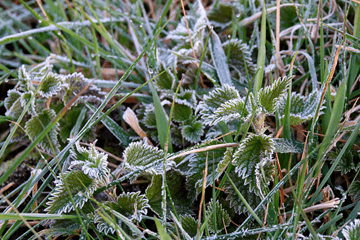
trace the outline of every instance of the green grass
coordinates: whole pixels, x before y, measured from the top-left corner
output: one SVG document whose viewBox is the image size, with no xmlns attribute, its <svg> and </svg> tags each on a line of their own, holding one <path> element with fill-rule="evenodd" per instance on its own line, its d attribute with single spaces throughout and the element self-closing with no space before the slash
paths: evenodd
<svg viewBox="0 0 360 240">
<path fill-rule="evenodd" d="M 359 73 L 360 6 L 352 1 L 346 3 L 322 1 L 318 3 L 298 1 L 293 4 L 281 3 L 280 8 L 280 56 L 285 68 L 278 71 L 276 55 L 276 1 L 210 1 L 206 7 L 199 1 L 128 1 L 94 0 L 21 1 L 17 4 L 8 0 L 0 3 L 0 171 L 0 239 L 41 239 L 45 238 L 122 239 L 294 239 L 303 236 L 312 239 L 356 239 L 359 208 L 360 139 L 359 91 Z M 121 117 L 126 107 L 132 108 L 136 115 L 131 128 Z M 294 76 L 289 85 L 273 85 L 281 75 Z M 97 147 L 80 147 L 79 142 L 92 143 Z M 280 162 L 283 173 L 279 174 L 276 161 Z M 185 5 L 186 15 L 184 19 L 181 3 Z M 324 208 L 327 202 L 336 203 Z"/>
</svg>

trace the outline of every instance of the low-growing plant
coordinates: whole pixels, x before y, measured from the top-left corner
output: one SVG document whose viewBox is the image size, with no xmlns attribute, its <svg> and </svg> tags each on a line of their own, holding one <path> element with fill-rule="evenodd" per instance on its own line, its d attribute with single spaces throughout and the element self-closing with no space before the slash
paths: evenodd
<svg viewBox="0 0 360 240">
<path fill-rule="evenodd" d="M 205 7 L 200 0 L 193 3 L 166 1 L 166 5 L 153 1 L 74 1 L 72 6 L 67 0 L 44 3 L 22 2 L 21 9 L 34 18 L 35 30 L 23 23 L 24 32 L 14 33 L 15 19 L 9 20 L 12 25 L 0 33 L 1 75 L 0 83 L 11 87 L 2 101 L 5 111 L 0 120 L 8 131 L 0 136 L 1 203 L 4 210 L 0 217 L 0 235 L 4 239 L 58 239 L 230 239 L 358 239 L 359 223 L 356 218 L 359 211 L 359 130 L 360 126 L 357 101 L 359 65 L 357 61 L 360 7 L 353 2 L 342 5 L 335 2 L 313 4 L 234 1 L 230 2 L 216 1 Z M 32 55 L 21 57 L 26 64 L 9 64 L 8 56 L 21 56 L 10 51 L 10 46 L 19 50 L 18 43 Z M 14 187 L 10 179 L 18 177 L 22 166 L 25 170 L 23 183 Z M 310 31 L 309 27 L 310 17 L 316 17 L 317 22 Z M 332 40 L 333 49 L 328 49 L 323 39 Z M 17 234 L 23 222 L 29 229 Z M 352 13 L 355 19 L 354 28 L 348 21 Z M 343 23 L 344 28 L 335 28 L 334 21 Z M 5 8 L 11 12 L 14 8 L 6 1 Z M 115 81 L 107 80 L 109 72 Z M 288 21 L 280 22 L 279 15 Z"/>
</svg>

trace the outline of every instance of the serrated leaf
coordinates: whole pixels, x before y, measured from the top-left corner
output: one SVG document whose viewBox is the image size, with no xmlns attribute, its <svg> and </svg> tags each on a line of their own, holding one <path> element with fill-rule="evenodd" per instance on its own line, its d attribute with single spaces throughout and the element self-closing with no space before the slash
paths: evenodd
<svg viewBox="0 0 360 240">
<path fill-rule="evenodd" d="M 227 2 L 223 3 L 219 3 L 216 7 L 213 6 L 207 14 L 208 19 L 211 21 L 218 23 L 222 26 L 232 21 L 232 16 L 234 11 L 234 7 L 229 3 L 225 3 Z"/>
<path fill-rule="evenodd" d="M 175 103 L 173 111 L 173 120 L 178 122 L 182 122 L 188 120 L 192 114 L 192 110 L 189 106 L 181 104 Z"/>
<path fill-rule="evenodd" d="M 359 201 L 360 199 L 360 181 L 355 181 L 350 187 L 348 191 L 349 195 L 355 200 L 353 201 Z"/>
<path fill-rule="evenodd" d="M 174 204 L 177 214 L 191 214 L 192 212 L 190 207 L 193 202 L 187 198 L 187 192 L 184 185 L 185 178 L 176 172 L 168 172 L 166 175 L 168 188 L 169 188 L 172 200 Z M 161 196 L 162 176 L 160 175 L 154 175 L 151 182 L 150 186 L 146 190 L 146 196 L 149 200 L 149 204 L 154 212 L 158 214 L 158 216 L 162 217 L 162 194 Z M 168 194 L 167 197 L 167 215 L 170 216 L 170 212 L 174 212 Z"/>
<path fill-rule="evenodd" d="M 129 143 L 131 144 L 125 149 L 123 156 L 124 159 L 123 164 L 123 169 L 132 171 L 144 169 L 145 166 L 164 159 L 164 151 L 154 147 L 153 147 L 144 142 L 140 142 Z M 163 170 L 163 162 L 159 162 L 159 163 L 152 167 L 144 170 L 144 173 L 155 174 L 162 174 Z M 173 163 L 171 160 L 167 164 L 167 169 L 169 169 Z"/>
<path fill-rule="evenodd" d="M 223 172 L 224 172 L 231 161 L 233 153 L 233 148 L 227 148 L 224 154 L 224 155 L 223 159 L 219 162 L 218 167 L 217 166 L 216 170 L 219 176 L 221 176 Z"/>
<path fill-rule="evenodd" d="M 244 102 L 241 98 L 235 98 L 237 99 L 232 99 L 224 103 L 216 110 L 211 118 L 214 119 L 212 123 L 214 125 L 218 124 L 219 122 L 223 121 L 226 123 L 231 121 L 240 120 L 241 116 L 245 119 L 249 113 L 248 112 Z"/>
<path fill-rule="evenodd" d="M 208 227 L 211 232 L 216 233 L 221 232 L 224 228 L 229 226 L 230 222 L 230 218 L 229 215 L 219 202 L 217 199 L 214 204 L 214 199 L 211 199 L 205 212 L 206 217 L 208 220 Z M 215 217 L 216 221 L 215 223 L 214 219 Z"/>
<path fill-rule="evenodd" d="M 61 98 L 65 105 L 70 101 L 82 90 L 89 84 L 90 84 L 90 80 L 85 78 L 82 73 L 74 73 L 64 77 L 64 84 L 62 89 L 60 92 L 59 97 Z M 81 102 L 80 98 L 87 102 L 96 106 L 100 104 L 106 96 L 105 92 L 101 91 L 101 89 L 94 85 L 91 85 L 71 106 L 76 106 L 80 102 Z"/>
<path fill-rule="evenodd" d="M 69 219 L 57 219 L 51 225 L 51 227 L 46 230 L 46 234 L 53 237 L 64 236 L 69 236 L 77 233 L 78 229 L 79 231 L 81 227 L 81 224 L 77 222 L 73 221 Z"/>
<path fill-rule="evenodd" d="M 195 94 L 196 96 L 196 94 L 194 90 L 185 90 L 184 92 L 178 93 L 176 98 L 175 101 L 178 104 L 182 104 L 188 106 L 194 109 L 197 102 Z M 170 97 L 172 97 L 171 95 Z"/>
<path fill-rule="evenodd" d="M 185 140 L 186 140 L 192 143 L 196 143 L 200 141 L 201 139 L 201 137 L 204 133 L 204 128 L 203 124 L 199 121 L 195 121 L 187 124 L 183 127 L 181 132 Z"/>
<path fill-rule="evenodd" d="M 54 191 L 52 192 L 48 202 L 47 203 L 48 206 L 45 210 L 50 213 L 57 213 L 55 214 L 63 213 L 67 213 L 74 210 L 77 208 L 81 209 L 95 191 L 97 187 L 97 183 L 96 179 L 90 177 L 80 170 L 73 169 L 75 170 L 65 172 L 60 174 L 58 179 L 53 182 L 56 184 Z M 71 200 L 70 193 L 74 202 L 74 204 Z"/>
<path fill-rule="evenodd" d="M 274 152 L 281 153 L 302 153 L 304 148 L 304 143 L 291 139 L 287 139 L 282 138 L 278 139 L 273 139 L 274 147 Z"/>
<path fill-rule="evenodd" d="M 140 192 L 126 192 L 128 193 L 123 193 L 119 195 L 115 201 L 108 201 L 103 204 L 109 208 L 104 210 L 108 215 L 115 217 L 118 224 L 122 228 L 126 227 L 122 220 L 113 215 L 113 213 L 108 210 L 109 209 L 118 213 L 124 216 L 130 221 L 141 221 L 143 215 L 146 215 L 149 207 L 148 201 L 144 195 L 140 195 Z M 114 233 L 115 229 L 107 223 L 99 213 L 94 214 L 94 222 L 97 223 L 97 228 L 102 232 L 108 234 L 109 232 Z"/>
<path fill-rule="evenodd" d="M 280 97 L 285 93 L 291 82 L 293 78 L 294 77 L 282 77 L 284 78 L 279 78 L 272 84 L 271 85 L 261 89 L 260 90 L 258 95 L 259 101 L 262 106 L 267 112 L 268 113 L 272 113 L 275 111 L 279 101 Z"/>
<path fill-rule="evenodd" d="M 79 142 L 75 142 L 75 147 L 71 151 L 71 156 L 73 160 L 71 163 L 70 168 L 78 168 L 80 167 L 82 171 L 90 177 L 96 179 L 105 179 L 109 175 L 110 171 L 108 167 L 107 154 L 101 153 L 95 149 L 95 143 L 91 144 L 89 149 L 80 146 Z"/>
<path fill-rule="evenodd" d="M 4 105 L 7 111 L 5 113 L 6 116 L 11 116 L 15 118 L 16 119 L 20 116 L 23 110 L 22 106 L 21 105 L 21 97 L 22 93 L 14 89 L 8 91 L 8 96 L 4 101 Z"/>
<path fill-rule="evenodd" d="M 191 237 L 195 237 L 197 233 L 198 222 L 197 222 L 195 218 L 194 218 L 190 215 L 180 215 L 180 222 L 182 227 Z"/>
<path fill-rule="evenodd" d="M 291 97 L 290 120 L 290 125 L 297 125 L 309 120 L 313 118 L 319 104 L 321 97 L 321 91 L 312 91 L 307 98 L 296 93 L 292 91 Z M 282 122 L 284 117 L 285 112 L 284 112 L 286 104 L 286 95 L 281 98 L 279 102 L 278 109 L 280 114 Z M 319 109 L 322 110 L 324 107 L 324 105 Z M 320 111 L 319 115 L 323 113 Z"/>
<path fill-rule="evenodd" d="M 164 64 L 160 64 L 160 66 L 158 72 L 162 72 L 165 71 L 165 72 L 155 79 L 154 85 L 156 86 L 157 90 L 171 90 L 174 88 L 175 84 L 175 77 L 173 73 L 168 69 L 165 68 Z"/>
<path fill-rule="evenodd" d="M 246 200 L 253 209 L 257 207 L 261 201 L 261 198 L 257 195 L 250 191 L 249 192 L 249 188 L 245 183 L 245 179 L 241 176 L 239 176 L 236 172 L 232 171 L 228 174 L 234 183 L 235 183 L 236 187 Z M 239 197 L 236 191 L 229 180 L 226 180 L 224 185 L 223 188 L 225 188 L 227 195 L 227 200 L 230 201 L 230 206 L 235 209 L 236 213 L 244 213 L 248 212 L 247 208 L 246 207 Z"/>
<path fill-rule="evenodd" d="M 200 193 L 203 183 L 203 172 L 206 166 L 206 158 L 208 166 L 208 172 L 206 180 L 206 187 L 213 183 L 213 178 L 217 179 L 221 176 L 215 170 L 217 167 L 219 162 L 223 159 L 226 148 L 217 148 L 209 151 L 191 154 L 186 157 L 184 161 L 189 161 L 188 165 L 189 169 L 187 175 L 187 188 L 189 191 L 189 197 L 193 199 Z M 219 141 L 212 141 L 211 143 L 204 145 L 206 146 L 215 145 L 223 143 Z"/>
<path fill-rule="evenodd" d="M 214 117 L 214 113 L 221 105 L 222 104 L 232 99 L 236 99 L 240 98 L 238 91 L 235 88 L 228 85 L 224 85 L 220 87 L 215 89 L 208 94 L 203 97 L 204 100 L 200 102 L 197 108 L 197 112 L 200 111 L 200 115 L 201 115 L 203 119 L 203 123 L 206 125 L 211 125 L 211 123 L 215 120 Z"/>
<path fill-rule="evenodd" d="M 60 91 L 60 87 L 63 82 L 63 76 L 61 75 L 50 72 L 43 76 L 43 77 L 41 81 L 42 82 L 39 91 L 38 89 L 38 94 L 43 97 L 46 98 L 48 98 L 52 96 L 58 94 L 56 93 Z"/>
<path fill-rule="evenodd" d="M 56 115 L 55 111 L 52 109 L 44 109 L 40 114 L 32 116 L 30 120 L 26 122 L 25 127 L 25 129 L 28 134 L 32 139 L 36 139 L 45 129 L 48 124 L 50 124 L 55 117 Z M 46 137 L 43 138 L 38 144 L 40 147 L 48 152 L 52 152 L 52 150 L 58 151 L 58 139 L 57 141 L 58 128 L 59 124 L 57 123 L 49 132 Z"/>
<path fill-rule="evenodd" d="M 233 86 L 230 73 L 228 64 L 227 63 L 227 58 L 223 49 L 222 46 L 221 42 L 218 36 L 215 32 L 211 30 L 209 42 L 210 51 L 217 73 L 217 74 L 220 80 L 221 85 L 225 85 L 226 84 L 230 86 Z"/>
<path fill-rule="evenodd" d="M 336 171 L 340 171 L 342 175 L 346 174 L 347 173 L 353 169 L 357 169 L 358 168 L 355 164 L 353 153 L 353 152 L 349 150 L 350 151 L 345 151 L 345 152 L 340 159 L 339 163 L 336 165 L 335 169 Z M 337 150 L 330 151 L 327 155 L 328 160 L 330 160 L 332 164 L 333 164 L 340 153 L 340 151 L 339 149 L 335 149 Z"/>
<path fill-rule="evenodd" d="M 360 239 L 360 221 L 359 219 L 355 219 L 354 222 L 349 223 L 342 231 L 342 233 L 346 240 L 355 240 Z"/>
<path fill-rule="evenodd" d="M 233 76 L 239 79 L 240 77 L 240 82 L 247 82 L 246 72 L 245 68 L 245 64 L 246 62 L 246 67 L 248 71 L 250 79 L 256 72 L 256 66 L 253 62 L 249 50 L 249 46 L 245 43 L 241 42 L 243 41 L 239 39 L 232 39 L 223 43 L 222 46 L 226 54 L 228 54 L 230 70 Z"/>
<path fill-rule="evenodd" d="M 157 125 L 156 124 L 156 120 L 155 109 L 153 105 L 151 104 L 145 106 L 144 116 L 142 120 L 142 121 L 145 125 L 148 128 L 152 128 L 156 129 Z"/>
<path fill-rule="evenodd" d="M 256 189 L 255 193 L 259 194 L 257 186 L 257 172 L 262 162 L 268 163 L 268 156 L 272 153 L 273 149 L 273 142 L 271 138 L 263 134 L 256 135 L 251 133 L 247 138 L 245 138 L 236 151 L 233 156 L 233 160 L 232 162 L 236 167 L 235 171 L 244 179 L 244 184 L 249 186 L 249 191 L 252 192 Z"/>
</svg>

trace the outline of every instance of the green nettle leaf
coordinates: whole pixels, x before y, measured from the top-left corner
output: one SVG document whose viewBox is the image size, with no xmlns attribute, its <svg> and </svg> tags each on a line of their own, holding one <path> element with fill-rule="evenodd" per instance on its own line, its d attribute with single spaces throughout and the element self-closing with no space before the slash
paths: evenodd
<svg viewBox="0 0 360 240">
<path fill-rule="evenodd" d="M 165 71 L 165 72 L 161 74 L 158 78 L 155 79 L 154 85 L 156 86 L 157 90 L 173 90 L 175 86 L 175 78 L 174 74 L 169 70 L 171 69 L 165 69 L 164 64 L 160 64 L 159 70 L 158 71 L 159 73 Z"/>
<path fill-rule="evenodd" d="M 38 92 L 39 95 L 45 98 L 48 98 L 52 96 L 58 94 L 56 93 L 60 91 L 60 86 L 62 85 L 63 81 L 64 80 L 62 75 L 54 74 L 56 73 L 48 72 L 42 79 L 42 84 Z"/>
<path fill-rule="evenodd" d="M 19 69 L 18 76 L 20 84 L 21 89 L 25 91 L 26 92 L 30 91 L 34 91 L 35 89 L 32 83 L 30 75 L 27 72 L 25 68 L 25 65 L 22 65 Z"/>
<path fill-rule="evenodd" d="M 123 193 L 119 195 L 115 201 L 110 201 L 102 203 L 109 208 L 101 208 L 101 210 L 116 219 L 117 224 L 122 228 L 128 229 L 123 221 L 115 216 L 108 210 L 112 209 L 111 210 L 119 213 L 127 218 L 131 221 L 142 221 L 142 216 L 146 215 L 150 206 L 148 203 L 148 201 L 144 195 L 140 195 L 140 192 L 126 192 L 128 193 Z M 115 229 L 106 222 L 104 218 L 100 215 L 101 211 L 99 209 L 94 215 L 94 222 L 97 223 L 97 227 L 99 231 L 108 234 L 109 232 L 114 233 Z"/>
<path fill-rule="evenodd" d="M 188 215 L 180 215 L 180 222 L 183 229 L 188 233 L 190 237 L 195 237 L 197 233 L 198 221 L 190 215 L 186 214 Z"/>
<path fill-rule="evenodd" d="M 282 77 L 284 78 L 279 78 L 272 84 L 271 85 L 261 89 L 258 94 L 259 102 L 268 113 L 272 113 L 275 111 L 279 101 L 280 97 L 285 93 L 291 82 L 293 78 L 294 77 Z"/>
<path fill-rule="evenodd" d="M 201 137 L 204 133 L 204 128 L 203 124 L 199 121 L 193 121 L 187 124 L 182 128 L 182 132 L 181 132 L 185 140 L 186 140 L 192 143 L 196 143 L 200 141 L 201 139 Z"/>
<path fill-rule="evenodd" d="M 26 122 L 25 127 L 25 129 L 28 134 L 32 139 L 36 139 L 44 130 L 48 124 L 50 124 L 53 119 L 55 118 L 56 114 L 54 110 L 52 109 L 44 109 L 40 114 L 32 116 L 30 120 Z M 58 122 L 49 132 L 39 143 L 39 146 L 43 149 L 51 153 L 53 149 L 56 153 L 58 150 L 58 142 L 57 137 L 59 125 Z"/>
<path fill-rule="evenodd" d="M 246 63 L 246 67 L 248 71 L 250 79 L 256 72 L 256 66 L 253 62 L 249 50 L 249 46 L 245 43 L 241 42 L 243 41 L 239 39 L 232 39 L 223 43 L 222 46 L 229 59 L 229 65 L 232 76 L 236 77 L 236 78 L 240 79 L 240 82 L 247 82 L 247 79 L 245 67 L 245 63 Z"/>
<path fill-rule="evenodd" d="M 338 164 L 335 168 L 336 171 L 341 171 L 342 176 L 343 175 L 347 173 L 353 169 L 357 169 L 358 167 L 359 166 L 355 166 L 354 156 L 352 155 L 355 154 L 351 151 L 346 151 L 342 156 Z M 331 162 L 333 164 L 340 153 L 340 151 L 339 149 L 335 149 L 337 150 L 330 151 L 327 156 L 328 158 Z"/>
<path fill-rule="evenodd" d="M 153 166 L 144 170 L 144 173 L 153 174 L 162 174 L 163 170 L 163 162 L 164 154 L 163 150 L 153 147 L 149 145 L 145 142 L 139 141 L 141 142 L 134 142 L 129 145 L 125 150 L 123 156 L 124 160 L 122 165 L 124 170 L 131 170 L 129 171 L 141 170 L 149 164 L 153 164 Z M 174 163 L 173 161 L 167 161 L 167 171 Z"/>
<path fill-rule="evenodd" d="M 181 104 L 179 104 L 175 103 L 173 113 L 173 120 L 177 122 L 182 122 L 188 120 L 192 114 L 192 110 L 189 106 Z"/>
<path fill-rule="evenodd" d="M 214 119 L 212 123 L 214 125 L 215 125 L 222 121 L 226 122 L 226 123 L 231 121 L 238 120 L 243 116 L 244 121 L 248 116 L 249 112 L 248 112 L 244 102 L 241 98 L 235 98 L 237 99 L 232 99 L 222 104 L 221 105 L 214 113 L 211 117 Z M 243 111 L 245 113 L 242 115 Z"/>
<path fill-rule="evenodd" d="M 64 77 L 64 81 L 63 87 L 59 95 L 65 105 L 70 101 L 82 90 L 91 82 L 90 80 L 85 78 L 82 73 L 74 73 Z M 94 85 L 90 85 L 90 87 L 79 97 L 85 101 L 96 106 L 100 104 L 105 97 L 106 93 L 101 91 L 101 89 Z M 73 106 L 77 105 L 82 100 L 78 99 L 71 105 Z"/>
<path fill-rule="evenodd" d="M 82 208 L 97 188 L 97 180 L 88 176 L 82 170 L 73 169 L 72 171 L 68 171 L 64 173 L 61 173 L 58 179 L 54 181 L 56 185 L 54 190 L 49 199 L 47 203 L 48 207 L 45 209 L 47 212 L 56 214 L 65 213 L 75 210 L 75 208 Z"/>
<path fill-rule="evenodd" d="M 32 102 L 31 99 L 33 96 L 33 92 L 29 91 L 24 93 L 21 96 L 20 101 L 22 108 L 23 108 L 31 101 L 30 108 L 32 114 L 36 112 L 35 105 L 35 98 L 32 100 Z"/>
<path fill-rule="evenodd" d="M 219 176 L 224 172 L 231 161 L 233 153 L 233 148 L 227 148 L 224 154 L 224 156 L 223 158 L 218 165 L 217 169 L 216 170 Z"/>
<path fill-rule="evenodd" d="M 22 106 L 21 105 L 21 97 L 22 93 L 14 89 L 8 91 L 8 96 L 4 101 L 4 105 L 7 111 L 6 111 L 5 115 L 14 117 L 16 119 L 20 116 L 23 110 Z"/>
<path fill-rule="evenodd" d="M 151 104 L 147 105 L 146 104 L 144 115 L 144 119 L 143 117 L 142 121 L 145 125 L 147 128 L 151 128 L 155 129 L 157 128 L 156 121 L 155 109 L 153 105 Z"/>
<path fill-rule="evenodd" d="M 167 184 L 170 191 L 172 200 L 174 204 L 177 214 L 191 214 L 192 212 L 190 207 L 192 203 L 192 200 L 188 199 L 186 190 L 184 184 L 185 178 L 177 172 L 167 172 L 166 176 L 167 180 Z M 146 196 L 149 200 L 149 204 L 152 210 L 160 216 L 162 217 L 162 197 L 161 193 L 162 179 L 162 175 L 154 175 L 152 179 L 151 184 L 146 190 Z M 173 210 L 168 194 L 167 197 L 167 213 L 169 217 L 171 212 L 175 211 Z"/>
<path fill-rule="evenodd" d="M 215 202 L 215 204 L 213 199 L 212 198 L 205 212 L 206 217 L 208 220 L 208 226 L 210 231 L 216 233 L 221 232 L 225 227 L 229 226 L 230 222 L 230 218 L 229 215 L 225 209 L 224 210 L 222 206 L 217 199 Z"/>
<path fill-rule="evenodd" d="M 315 114 L 321 99 L 321 91 L 312 91 L 307 98 L 299 94 L 292 92 L 291 96 L 290 119 L 290 125 L 297 125 L 309 120 L 313 118 Z M 280 100 L 278 106 L 278 110 L 280 114 L 282 122 L 284 117 L 285 112 L 286 100 L 287 96 L 285 94 Z M 324 105 L 323 104 L 320 110 L 324 109 Z M 319 111 L 319 115 L 324 112 Z"/>
<path fill-rule="evenodd" d="M 355 181 L 350 187 L 348 190 L 348 194 L 355 200 L 353 201 L 359 201 L 360 199 L 360 181 Z"/>
<path fill-rule="evenodd" d="M 355 219 L 354 222 L 349 223 L 342 231 L 342 233 L 346 240 L 355 240 L 360 239 L 360 221 L 359 219 Z"/>
<path fill-rule="evenodd" d="M 204 100 L 200 102 L 197 108 L 197 112 L 199 112 L 202 117 L 203 121 L 204 124 L 207 125 L 211 126 L 213 121 L 215 120 L 214 116 L 214 112 L 223 104 L 228 101 L 232 99 L 236 99 L 240 98 L 238 91 L 235 88 L 225 84 L 225 85 L 215 89 L 208 94 L 203 97 Z"/>
<path fill-rule="evenodd" d="M 182 92 L 177 94 L 177 96 L 175 100 L 176 103 L 181 104 L 188 106 L 192 108 L 195 108 L 197 102 L 195 94 L 196 95 L 194 90 L 188 90 L 188 89 Z"/>
<path fill-rule="evenodd" d="M 256 189 L 255 193 L 259 195 L 258 190 L 262 190 L 256 187 L 257 186 L 260 167 L 270 163 L 268 156 L 273 152 L 273 142 L 270 137 L 263 134 L 256 135 L 251 133 L 247 138 L 243 140 L 239 147 L 233 156 L 233 163 L 236 167 L 236 171 L 244 180 L 244 184 L 248 186 L 251 193 Z"/>
<path fill-rule="evenodd" d="M 204 152 L 196 153 L 188 155 L 183 162 L 189 161 L 188 165 L 189 169 L 187 173 L 187 188 L 189 191 L 189 197 L 193 199 L 201 192 L 203 181 L 203 172 L 206 166 L 206 159 L 207 161 L 208 172 L 206 182 L 206 187 L 213 183 L 213 177 L 216 181 L 220 176 L 217 171 L 215 171 L 219 163 L 219 162 L 223 160 L 226 149 L 224 148 L 219 148 Z M 204 145 L 207 146 L 215 145 L 223 143 L 223 142 L 218 141 L 212 141 L 211 143 Z"/>
<path fill-rule="evenodd" d="M 78 168 L 80 167 L 82 171 L 90 177 L 97 179 L 104 179 L 108 176 L 110 172 L 108 167 L 107 154 L 101 153 L 95 149 L 95 143 L 91 144 L 90 148 L 88 149 L 80 146 L 79 142 L 76 142 L 75 147 L 71 151 L 71 156 L 73 160 L 71 163 L 70 168 Z"/>
<path fill-rule="evenodd" d="M 216 7 L 212 7 L 208 13 L 207 14 L 208 19 L 211 21 L 213 21 L 215 26 L 225 26 L 229 24 L 232 20 L 232 18 L 233 12 L 235 7 L 228 3 L 219 3 Z"/>
<path fill-rule="evenodd" d="M 239 192 L 240 192 L 247 202 L 252 208 L 252 209 L 256 208 L 261 201 L 261 198 L 256 194 L 250 191 L 248 186 L 246 186 L 245 179 L 241 176 L 239 176 L 236 172 L 232 171 L 228 174 L 232 180 L 235 184 Z M 230 201 L 230 206 L 235 209 L 236 212 L 240 213 L 244 213 L 248 212 L 247 208 L 239 197 L 236 191 L 233 186 L 229 180 L 226 180 L 224 185 L 223 188 L 225 188 L 227 195 L 228 193 L 227 200 Z"/>
</svg>

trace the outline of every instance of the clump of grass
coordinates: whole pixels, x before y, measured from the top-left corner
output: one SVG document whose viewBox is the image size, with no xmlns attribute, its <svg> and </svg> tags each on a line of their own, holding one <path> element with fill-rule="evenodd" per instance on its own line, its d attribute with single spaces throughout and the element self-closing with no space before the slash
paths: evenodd
<svg viewBox="0 0 360 240">
<path fill-rule="evenodd" d="M 0 119 L 0 197 L 2 212 L 0 216 L 0 236 L 4 239 L 78 238 L 83 239 L 319 239 L 357 239 L 358 232 L 360 151 L 359 142 L 359 63 L 358 59 L 359 37 L 359 6 L 354 1 L 339 5 L 335 2 L 304 3 L 204 1 L 102 1 L 21 1 L 17 4 L 10 1 L 1 1 L 0 62 L 1 106 Z"/>
</svg>

